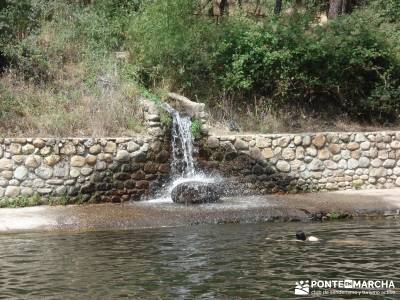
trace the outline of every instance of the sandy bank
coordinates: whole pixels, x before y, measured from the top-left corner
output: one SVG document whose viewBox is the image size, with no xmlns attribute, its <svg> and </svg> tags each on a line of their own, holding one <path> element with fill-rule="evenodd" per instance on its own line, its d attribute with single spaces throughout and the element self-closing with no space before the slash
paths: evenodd
<svg viewBox="0 0 400 300">
<path fill-rule="evenodd" d="M 307 221 L 318 220 L 327 214 L 333 212 L 354 217 L 397 217 L 400 212 L 400 189 L 391 189 L 389 190 L 372 190 L 290 195 L 258 196 L 230 198 L 224 198 L 222 203 L 188 207 L 162 202 L 136 202 L 120 204 L 105 204 L 74 206 L 60 206 L 56 207 L 46 206 L 23 208 L 6 208 L 0 209 L 0 232 L 50 231 L 118 230 L 173 226 L 185 226 L 199 224 L 238 223 L 248 223 L 278 221 Z"/>
</svg>

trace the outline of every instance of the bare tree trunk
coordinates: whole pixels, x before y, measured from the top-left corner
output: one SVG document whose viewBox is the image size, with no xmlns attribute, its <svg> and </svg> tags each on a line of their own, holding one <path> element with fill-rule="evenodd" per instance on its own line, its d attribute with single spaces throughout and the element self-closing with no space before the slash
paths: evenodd
<svg viewBox="0 0 400 300">
<path fill-rule="evenodd" d="M 280 14 L 280 13 L 282 9 L 282 0 L 276 0 L 275 2 L 275 6 L 274 13 L 276 14 Z"/>
<path fill-rule="evenodd" d="M 330 0 L 329 7 L 328 15 L 328 19 L 335 19 L 340 15 L 342 14 L 343 3 L 347 0 Z"/>
<path fill-rule="evenodd" d="M 222 15 L 220 7 L 221 3 L 221 0 L 212 0 L 212 14 L 217 22 L 221 16 Z"/>
<path fill-rule="evenodd" d="M 228 14 L 231 15 L 235 14 L 237 7 L 237 1 L 235 0 L 228 0 Z"/>
<path fill-rule="evenodd" d="M 335 19 L 339 16 L 347 13 L 351 13 L 353 6 L 357 4 L 359 2 L 356 0 L 330 0 L 328 15 L 328 19 Z"/>
</svg>

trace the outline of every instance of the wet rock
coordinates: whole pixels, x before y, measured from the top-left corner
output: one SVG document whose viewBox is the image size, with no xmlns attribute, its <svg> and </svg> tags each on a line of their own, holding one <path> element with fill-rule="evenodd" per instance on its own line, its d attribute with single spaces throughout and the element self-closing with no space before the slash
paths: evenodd
<svg viewBox="0 0 400 300">
<path fill-rule="evenodd" d="M 131 175 L 128 173 L 121 173 L 123 172 L 114 174 L 114 179 L 119 180 L 126 180 L 131 178 Z"/>
<path fill-rule="evenodd" d="M 167 164 L 160 164 L 159 168 L 158 169 L 159 172 L 162 173 L 168 174 L 170 171 L 170 166 Z"/>
<path fill-rule="evenodd" d="M 252 174 L 253 173 L 257 175 L 260 175 L 264 173 L 264 168 L 258 164 L 254 166 L 252 170 Z"/>
<path fill-rule="evenodd" d="M 136 180 L 144 179 L 146 174 L 145 173 L 143 170 L 140 170 L 138 171 L 132 175 L 132 178 Z"/>
<path fill-rule="evenodd" d="M 207 140 L 207 146 L 212 149 L 219 147 L 219 139 L 215 137 L 210 136 Z"/>
<path fill-rule="evenodd" d="M 95 184 L 92 182 L 90 182 L 85 184 L 81 187 L 80 192 L 84 194 L 89 194 L 94 192 L 96 188 Z"/>
<path fill-rule="evenodd" d="M 157 172 L 158 166 L 158 165 L 151 162 L 147 162 L 144 167 L 144 172 L 149 174 L 153 174 Z"/>
<path fill-rule="evenodd" d="M 147 156 L 146 152 L 139 150 L 135 152 L 134 152 L 132 156 L 135 162 L 145 162 L 147 158 Z"/>
<path fill-rule="evenodd" d="M 156 161 L 162 163 L 164 163 L 168 161 L 169 159 L 170 154 L 165 150 L 162 150 L 156 157 Z"/>
<path fill-rule="evenodd" d="M 136 188 L 139 189 L 148 189 L 149 185 L 149 182 L 145 180 L 140 180 L 136 182 Z"/>
<path fill-rule="evenodd" d="M 220 193 L 217 188 L 215 184 L 199 182 L 191 181 L 193 182 L 188 182 L 182 183 L 175 187 L 172 191 L 171 196 L 172 200 L 176 203 L 180 203 L 188 205 L 189 204 L 193 204 L 212 203 L 218 201 L 220 198 Z"/>
</svg>

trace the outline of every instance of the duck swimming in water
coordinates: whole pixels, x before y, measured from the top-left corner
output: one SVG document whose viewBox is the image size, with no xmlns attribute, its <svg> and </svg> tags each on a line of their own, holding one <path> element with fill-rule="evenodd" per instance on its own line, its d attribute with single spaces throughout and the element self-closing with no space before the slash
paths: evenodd
<svg viewBox="0 0 400 300">
<path fill-rule="evenodd" d="M 307 237 L 305 233 L 302 231 L 297 231 L 296 234 L 296 239 L 300 241 L 319 242 L 318 241 L 320 240 L 317 237 L 313 236 L 311 236 Z"/>
</svg>

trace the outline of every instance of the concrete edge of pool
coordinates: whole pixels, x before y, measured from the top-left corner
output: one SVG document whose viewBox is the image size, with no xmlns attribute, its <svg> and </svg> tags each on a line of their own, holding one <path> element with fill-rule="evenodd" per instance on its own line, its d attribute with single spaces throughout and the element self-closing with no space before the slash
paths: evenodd
<svg viewBox="0 0 400 300">
<path fill-rule="evenodd" d="M 379 190 L 345 191 L 303 194 L 238 197 L 224 198 L 222 203 L 194 206 L 182 206 L 171 203 L 139 202 L 134 202 L 119 204 L 106 204 L 59 206 L 44 206 L 21 208 L 0 208 L 0 233 L 43 231 L 87 231 L 120 230 L 184 226 L 200 224 L 245 223 L 255 223 L 277 221 L 308 221 L 317 220 L 329 213 L 334 213 L 336 217 L 346 215 L 353 217 L 386 217 L 395 218 L 400 216 L 400 187 L 395 189 Z"/>
</svg>

